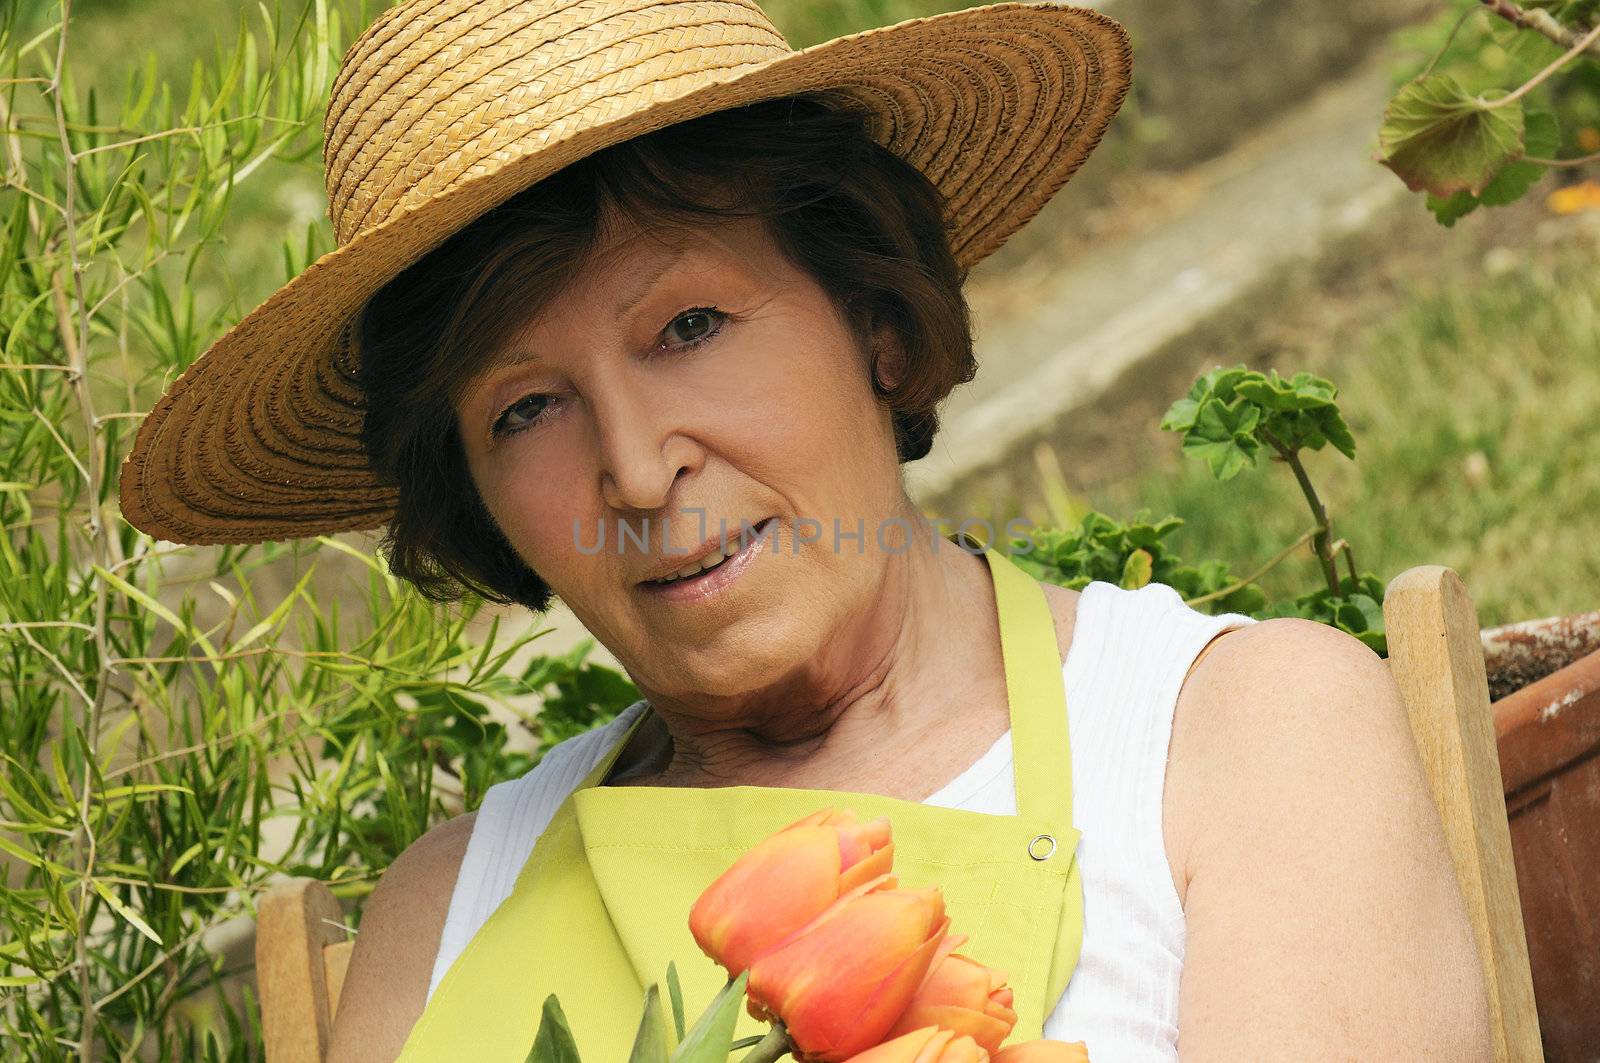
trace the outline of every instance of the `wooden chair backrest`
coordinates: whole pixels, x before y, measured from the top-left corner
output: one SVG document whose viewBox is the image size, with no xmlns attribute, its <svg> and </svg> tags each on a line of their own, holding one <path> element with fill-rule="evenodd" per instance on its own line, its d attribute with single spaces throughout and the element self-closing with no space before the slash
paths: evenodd
<svg viewBox="0 0 1600 1063">
<path fill-rule="evenodd" d="M 1444 566 L 1420 566 L 1404 571 L 1388 585 L 1384 606 L 1390 666 L 1409 711 L 1412 730 L 1441 819 L 1473 928 L 1488 992 L 1497 1061 L 1543 1060 L 1529 961 L 1477 614 L 1462 579 Z"/>
<path fill-rule="evenodd" d="M 1443 826 L 1477 940 L 1490 1003 L 1498 1062 L 1517 1063 L 1543 1059 L 1476 612 L 1460 576 L 1443 566 L 1421 566 L 1404 571 L 1389 584 L 1384 609 L 1391 669 L 1406 702 L 1416 743 Z M 351 949 L 339 905 L 328 887 L 314 879 L 290 879 L 267 893 L 260 904 L 256 947 L 258 986 L 268 1063 L 323 1063 Z"/>
<path fill-rule="evenodd" d="M 331 1041 L 332 1022 L 337 1009 L 346 970 L 354 943 L 344 928 L 344 913 L 329 887 L 314 878 L 292 878 L 274 886 L 259 902 L 256 947 L 256 973 L 267 1063 L 323 1063 Z"/>
</svg>

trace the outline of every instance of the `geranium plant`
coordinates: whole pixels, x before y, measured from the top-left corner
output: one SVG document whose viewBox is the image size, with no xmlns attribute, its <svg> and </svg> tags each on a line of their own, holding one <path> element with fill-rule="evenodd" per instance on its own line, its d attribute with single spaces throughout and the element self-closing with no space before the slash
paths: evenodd
<svg viewBox="0 0 1600 1063">
<path fill-rule="evenodd" d="M 1174 515 L 1155 519 L 1143 513 L 1126 522 L 1092 510 L 1072 527 L 1032 529 L 1028 540 L 1015 539 L 1010 544 L 1015 562 L 1035 577 L 1079 590 L 1091 581 L 1105 581 L 1133 590 L 1155 581 L 1175 588 L 1192 607 L 1243 613 L 1260 618 L 1294 616 L 1323 622 L 1354 635 L 1382 656 L 1387 651 L 1382 612 L 1385 583 L 1374 574 L 1359 571 L 1351 543 L 1334 535 L 1332 518 L 1311 477 L 1307 454 L 1329 448 L 1353 460 L 1357 444 L 1337 402 L 1338 387 L 1328 379 L 1303 371 L 1286 378 L 1273 369 L 1265 373 L 1242 366 L 1216 368 L 1204 374 L 1165 413 L 1160 426 L 1181 436 L 1182 453 L 1204 463 L 1218 481 L 1227 482 L 1266 459 L 1289 470 L 1312 516 L 1310 527 L 1249 575 L 1234 577 L 1228 564 L 1217 559 L 1186 563 L 1166 541 L 1184 522 Z M 1318 585 L 1289 600 L 1270 601 L 1255 582 L 1303 548 L 1308 548 L 1320 574 Z"/>
<path fill-rule="evenodd" d="M 1373 574 L 1358 572 L 1353 549 L 1347 540 L 1334 537 L 1331 518 L 1308 473 L 1303 455 L 1329 447 L 1354 460 L 1356 443 L 1337 403 L 1337 388 L 1331 381 L 1304 371 L 1287 378 L 1270 369 L 1266 374 L 1240 366 L 1213 369 L 1196 380 L 1188 395 L 1173 404 L 1162 419 L 1161 428 L 1182 434 L 1184 453 L 1203 459 L 1217 480 L 1226 481 L 1255 464 L 1262 453 L 1290 470 L 1312 515 L 1313 525 L 1269 564 L 1269 568 L 1308 542 L 1322 574 L 1323 585 L 1290 601 L 1257 611 L 1260 616 L 1297 616 L 1325 623 L 1350 633 L 1381 654 L 1386 652 L 1382 610 L 1384 583 Z M 1348 575 L 1340 576 L 1339 563 L 1342 556 Z"/>
</svg>

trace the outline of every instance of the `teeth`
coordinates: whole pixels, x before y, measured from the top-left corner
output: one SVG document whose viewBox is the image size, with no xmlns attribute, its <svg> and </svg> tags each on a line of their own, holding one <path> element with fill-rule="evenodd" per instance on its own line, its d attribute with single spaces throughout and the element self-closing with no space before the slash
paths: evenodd
<svg viewBox="0 0 1600 1063">
<path fill-rule="evenodd" d="M 738 551 L 731 543 L 726 554 L 717 549 L 700 561 L 693 563 L 665 578 L 654 581 L 661 583 L 670 582 L 691 577 L 706 569 L 713 567 Z"/>
</svg>

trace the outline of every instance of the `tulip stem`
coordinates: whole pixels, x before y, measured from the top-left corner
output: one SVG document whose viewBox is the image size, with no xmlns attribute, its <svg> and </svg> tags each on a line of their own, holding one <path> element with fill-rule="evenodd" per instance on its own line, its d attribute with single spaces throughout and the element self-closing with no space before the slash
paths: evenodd
<svg viewBox="0 0 1600 1063">
<path fill-rule="evenodd" d="M 789 1055 L 794 1047 L 788 1036 L 787 1030 L 783 1023 L 777 1022 L 751 1051 L 742 1059 L 740 1063 L 772 1063 Z"/>
</svg>

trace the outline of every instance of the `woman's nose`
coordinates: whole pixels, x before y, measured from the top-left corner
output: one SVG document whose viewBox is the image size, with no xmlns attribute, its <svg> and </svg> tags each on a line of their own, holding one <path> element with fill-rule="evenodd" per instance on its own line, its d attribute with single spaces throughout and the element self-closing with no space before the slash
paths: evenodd
<svg viewBox="0 0 1600 1063">
<path fill-rule="evenodd" d="M 599 448 L 601 489 L 604 502 L 617 511 L 655 511 L 667 505 L 679 476 L 699 465 L 699 446 L 679 430 L 678 419 L 645 390 L 623 385 L 609 388 L 605 396 L 591 403 Z"/>
</svg>

